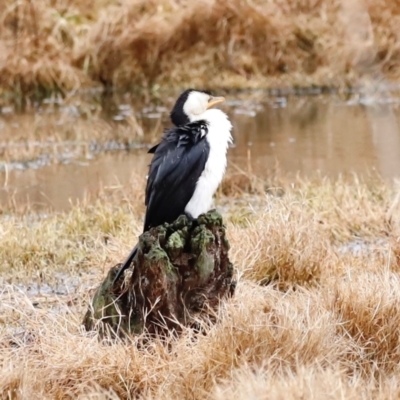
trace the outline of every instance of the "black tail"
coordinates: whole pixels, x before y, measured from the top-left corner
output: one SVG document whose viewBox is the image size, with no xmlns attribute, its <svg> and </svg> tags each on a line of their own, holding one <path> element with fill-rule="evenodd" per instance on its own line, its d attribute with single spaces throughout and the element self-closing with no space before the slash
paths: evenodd
<svg viewBox="0 0 400 400">
<path fill-rule="evenodd" d="M 113 287 L 118 280 L 121 276 L 122 274 L 130 265 L 137 252 L 138 248 L 138 245 L 136 245 L 129 255 L 128 257 L 122 265 L 115 277 L 113 283 Z"/>
</svg>

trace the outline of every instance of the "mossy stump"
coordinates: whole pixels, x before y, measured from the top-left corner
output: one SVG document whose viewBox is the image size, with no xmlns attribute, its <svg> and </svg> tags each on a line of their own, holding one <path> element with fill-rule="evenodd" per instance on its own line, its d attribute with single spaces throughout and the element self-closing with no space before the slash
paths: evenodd
<svg viewBox="0 0 400 400">
<path fill-rule="evenodd" d="M 213 210 L 195 220 L 190 220 L 185 216 L 179 217 L 174 223 L 162 225 L 142 234 L 139 239 L 138 250 L 130 266 L 117 282 L 113 282 L 121 264 L 114 266 L 96 292 L 90 308 L 83 319 L 86 330 L 99 329 L 102 334 L 107 333 L 121 337 L 144 332 L 151 334 L 164 334 L 169 331 L 179 332 L 183 326 L 194 327 L 199 316 L 211 315 L 210 311 L 217 309 L 221 299 L 234 293 L 233 268 L 228 256 L 229 245 L 221 216 L 217 211 Z"/>
</svg>

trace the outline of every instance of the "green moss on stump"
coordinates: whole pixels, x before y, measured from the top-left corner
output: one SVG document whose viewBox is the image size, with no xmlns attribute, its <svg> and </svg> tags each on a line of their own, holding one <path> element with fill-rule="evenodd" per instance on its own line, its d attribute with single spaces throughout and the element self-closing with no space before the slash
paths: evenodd
<svg viewBox="0 0 400 400">
<path fill-rule="evenodd" d="M 221 299 L 234 293 L 233 268 L 228 256 L 229 246 L 221 216 L 217 211 L 213 210 L 193 221 L 184 216 L 179 217 L 174 223 L 162 225 L 142 234 L 139 239 L 138 251 L 130 266 L 122 277 L 113 285 L 114 278 L 121 264 L 113 267 L 96 292 L 90 308 L 84 317 L 84 324 L 87 330 L 98 329 L 103 333 L 110 333 L 121 337 L 132 334 L 139 334 L 145 331 L 149 333 L 162 333 L 169 329 L 179 332 L 181 326 L 193 326 L 196 317 L 218 307 Z"/>
</svg>

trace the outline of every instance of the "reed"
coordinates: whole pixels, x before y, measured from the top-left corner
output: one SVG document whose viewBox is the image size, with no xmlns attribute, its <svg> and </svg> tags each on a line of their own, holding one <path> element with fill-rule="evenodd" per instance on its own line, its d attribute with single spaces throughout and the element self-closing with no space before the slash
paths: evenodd
<svg viewBox="0 0 400 400">
<path fill-rule="evenodd" d="M 400 8 L 396 0 L 278 0 L 271 2 L 256 0 L 126 0 L 118 2 L 110 0 L 97 0 L 89 4 L 78 0 L 4 0 L 0 5 L 0 88 L 2 92 L 13 92 L 18 94 L 47 96 L 54 91 L 66 92 L 101 85 L 152 93 L 162 87 L 183 87 L 190 86 L 222 88 L 317 86 L 342 88 L 357 87 L 370 83 L 377 84 L 383 80 L 397 81 L 399 77 L 399 51 L 398 28 Z"/>
</svg>

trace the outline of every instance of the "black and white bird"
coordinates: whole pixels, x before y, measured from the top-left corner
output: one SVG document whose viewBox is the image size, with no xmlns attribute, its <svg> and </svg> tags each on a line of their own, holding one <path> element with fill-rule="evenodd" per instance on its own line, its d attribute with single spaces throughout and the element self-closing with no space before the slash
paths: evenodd
<svg viewBox="0 0 400 400">
<path fill-rule="evenodd" d="M 222 110 L 210 108 L 224 101 L 224 97 L 212 97 L 209 92 L 190 89 L 183 92 L 177 100 L 170 114 L 171 120 L 175 127 L 166 130 L 161 142 L 148 151 L 154 155 L 149 168 L 145 197 L 146 212 L 144 226 L 144 231 L 165 223 L 173 223 L 182 213 L 193 219 L 210 210 L 213 202 L 213 196 L 222 180 L 227 164 L 227 149 L 232 140 L 231 132 L 232 126 L 226 114 Z M 128 268 L 137 250 L 137 245 L 122 265 L 114 281 L 118 280 L 124 270 Z"/>
</svg>

